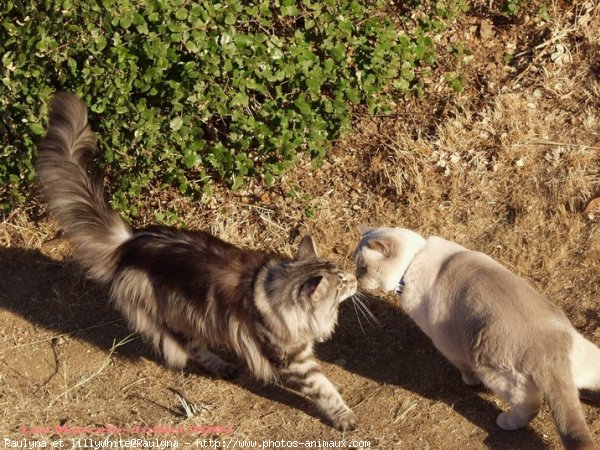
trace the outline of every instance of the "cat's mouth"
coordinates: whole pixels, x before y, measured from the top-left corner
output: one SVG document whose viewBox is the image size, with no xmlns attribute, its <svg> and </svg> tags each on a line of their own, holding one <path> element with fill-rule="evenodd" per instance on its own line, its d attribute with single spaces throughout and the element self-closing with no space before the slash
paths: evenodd
<svg viewBox="0 0 600 450">
<path fill-rule="evenodd" d="M 339 304 L 355 295 L 357 291 L 357 283 L 355 280 L 354 282 L 351 286 L 347 287 L 346 291 L 341 297 L 340 295 L 340 299 Z"/>
<path fill-rule="evenodd" d="M 369 291 L 376 291 L 380 290 L 384 292 L 386 292 L 385 291 L 379 283 L 375 280 L 366 276 L 362 276 L 364 277 L 358 277 L 358 284 L 360 284 L 361 288 L 362 288 Z"/>
</svg>

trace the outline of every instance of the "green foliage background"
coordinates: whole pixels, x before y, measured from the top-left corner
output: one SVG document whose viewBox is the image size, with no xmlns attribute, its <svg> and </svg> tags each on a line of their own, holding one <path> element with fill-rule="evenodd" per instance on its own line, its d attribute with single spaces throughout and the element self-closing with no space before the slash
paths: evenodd
<svg viewBox="0 0 600 450">
<path fill-rule="evenodd" d="M 123 212 L 134 215 L 149 187 L 175 186 L 185 195 L 198 195 L 209 190 L 213 180 L 223 180 L 236 189 L 249 177 L 261 177 L 269 184 L 297 160 L 299 152 L 308 152 L 316 163 L 325 156 L 331 142 L 349 128 L 352 108 L 361 105 L 373 113 L 385 113 L 391 95 L 421 92 L 425 70 L 437 61 L 431 34 L 443 26 L 443 21 L 465 7 L 459 0 L 437 2 L 429 19 L 415 23 L 410 32 L 403 32 L 390 19 L 381 3 L 350 0 L 201 1 L 177 0 L 7 0 L 0 7 L 0 201 L 4 211 L 25 200 L 24 194 L 34 177 L 32 158 L 45 126 L 48 99 L 57 88 L 74 92 L 88 104 L 94 129 L 99 132 L 100 153 L 110 177 L 114 206 Z"/>
</svg>

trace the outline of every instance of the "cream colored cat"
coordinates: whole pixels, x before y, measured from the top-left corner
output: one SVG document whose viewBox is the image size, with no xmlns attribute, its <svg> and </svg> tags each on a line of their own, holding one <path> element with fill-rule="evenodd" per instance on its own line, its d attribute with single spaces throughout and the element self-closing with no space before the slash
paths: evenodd
<svg viewBox="0 0 600 450">
<path fill-rule="evenodd" d="M 579 395 L 594 399 L 600 398 L 600 349 L 577 332 L 562 311 L 537 292 L 523 280 L 485 254 L 469 250 L 457 244 L 438 237 L 424 238 L 411 230 L 396 228 L 360 228 L 362 238 L 355 253 L 358 281 L 364 288 L 398 292 L 401 297 L 402 308 L 432 340 L 437 349 L 460 370 L 464 382 L 469 385 L 484 384 L 510 404 L 511 409 L 498 415 L 497 423 L 502 429 L 512 430 L 524 427 L 540 410 L 543 398 L 547 400 L 564 446 L 568 449 L 593 449 L 595 445 L 581 409 Z"/>
</svg>

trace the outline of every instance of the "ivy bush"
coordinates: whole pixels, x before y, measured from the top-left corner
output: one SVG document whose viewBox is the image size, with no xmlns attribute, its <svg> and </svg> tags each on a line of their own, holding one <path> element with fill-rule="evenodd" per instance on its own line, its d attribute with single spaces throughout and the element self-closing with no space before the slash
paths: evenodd
<svg viewBox="0 0 600 450">
<path fill-rule="evenodd" d="M 331 142 L 349 128 L 352 108 L 360 105 L 374 114 L 387 112 L 393 95 L 420 93 L 427 68 L 437 60 L 431 30 L 416 23 L 406 33 L 386 15 L 383 3 L 352 0 L 231 0 L 209 1 L 175 0 L 5 0 L 0 7 L 0 190 L 0 201 L 5 210 L 24 200 L 23 192 L 35 176 L 31 159 L 46 123 L 47 101 L 57 88 L 74 92 L 88 104 L 92 123 L 99 133 L 101 157 L 109 174 L 115 207 L 134 216 L 149 189 L 175 185 L 184 195 L 198 195 L 209 190 L 213 180 L 221 180 L 238 189 L 248 177 L 261 177 L 269 185 L 306 151 L 317 164 L 326 154 Z M 458 0 L 435 2 L 444 19 Z"/>
</svg>

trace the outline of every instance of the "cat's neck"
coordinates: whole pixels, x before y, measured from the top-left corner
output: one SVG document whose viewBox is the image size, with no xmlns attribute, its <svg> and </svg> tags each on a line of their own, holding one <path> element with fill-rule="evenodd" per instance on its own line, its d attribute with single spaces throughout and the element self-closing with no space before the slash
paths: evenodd
<svg viewBox="0 0 600 450">
<path fill-rule="evenodd" d="M 436 236 L 431 236 L 426 239 L 420 251 L 415 254 L 407 268 L 403 278 L 405 285 L 403 296 L 419 296 L 419 292 L 426 292 L 435 281 L 438 273 L 444 262 L 454 254 L 467 250 L 463 246 Z"/>
<path fill-rule="evenodd" d="M 394 237 L 397 244 L 396 252 L 396 259 L 392 276 L 386 280 L 386 286 L 385 290 L 389 291 L 395 288 L 397 293 L 401 293 L 405 282 L 404 277 L 414 258 L 426 245 L 426 240 L 420 234 L 408 229 L 397 228 L 389 231 Z"/>
</svg>

